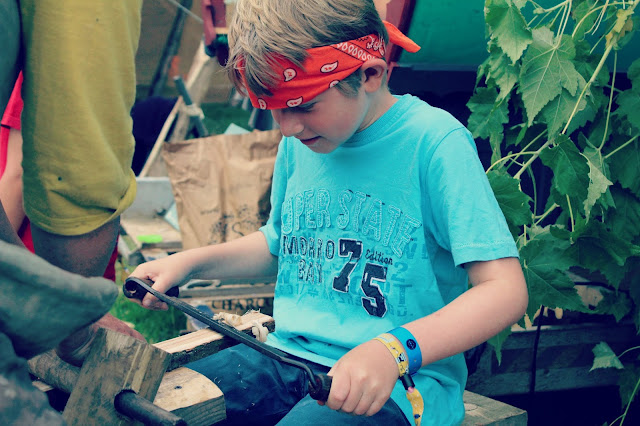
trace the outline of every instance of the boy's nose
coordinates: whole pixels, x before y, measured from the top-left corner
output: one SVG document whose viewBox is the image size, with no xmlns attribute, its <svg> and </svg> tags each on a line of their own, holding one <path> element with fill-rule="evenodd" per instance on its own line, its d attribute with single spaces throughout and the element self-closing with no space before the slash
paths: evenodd
<svg viewBox="0 0 640 426">
<path fill-rule="evenodd" d="M 302 133 L 304 126 L 295 113 L 289 111 L 281 110 L 272 110 L 272 115 L 274 119 L 279 125 L 281 133 L 285 136 L 295 136 Z"/>
</svg>

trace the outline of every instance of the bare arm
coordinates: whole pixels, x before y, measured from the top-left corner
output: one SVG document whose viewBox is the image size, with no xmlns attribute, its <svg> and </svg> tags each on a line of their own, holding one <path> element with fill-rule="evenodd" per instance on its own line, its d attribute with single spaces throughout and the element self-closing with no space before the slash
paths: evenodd
<svg viewBox="0 0 640 426">
<path fill-rule="evenodd" d="M 166 258 L 156 260 L 139 265 L 133 272 L 132 276 L 151 279 L 155 282 L 154 289 L 165 292 L 170 288 L 194 278 L 205 279 L 230 279 L 234 278 L 249 279 L 275 276 L 277 271 L 277 258 L 270 253 L 266 240 L 263 233 L 258 231 L 243 237 L 229 242 L 192 249 L 177 253 Z M 144 305 L 152 309 L 166 309 L 166 305 L 160 302 L 149 293 L 143 301 Z"/>
<path fill-rule="evenodd" d="M 21 179 L 22 173 L 21 162 L 22 154 L 21 150 L 22 141 L 21 137 L 17 141 L 14 135 L 15 130 L 11 130 L 7 153 L 7 160 L 5 170 L 0 178 L 0 239 L 18 246 L 24 246 L 16 232 L 24 218 L 24 213 L 22 209 L 22 183 Z M 16 212 L 16 208 L 17 204 L 22 212 L 22 220 Z M 17 148 L 13 144 L 20 144 Z"/>
<path fill-rule="evenodd" d="M 468 273 L 473 287 L 446 306 L 432 314 L 404 325 L 415 337 L 421 349 L 423 366 L 462 352 L 483 342 L 516 322 L 524 314 L 528 301 L 527 288 L 518 258 L 505 258 L 484 262 L 476 262 L 468 266 Z M 333 378 L 332 389 L 327 404 L 330 408 L 360 415 L 372 415 L 379 411 L 389 397 L 399 375 L 397 364 L 388 349 L 380 341 L 370 340 L 351 350 L 336 363 L 329 373 Z"/>
<path fill-rule="evenodd" d="M 13 228 L 16 232 L 20 229 L 25 217 L 24 207 L 23 209 L 22 178 L 23 170 L 21 165 L 22 159 L 22 136 L 20 131 L 15 129 L 10 129 L 8 145 L 6 166 L 4 172 L 0 178 L 0 199 L 4 207 L 7 217 Z"/>
<path fill-rule="evenodd" d="M 518 258 L 504 258 L 485 262 L 476 262 L 469 265 L 467 269 L 473 287 L 449 304 L 433 314 L 407 324 L 403 326 L 412 333 L 420 345 L 423 358 L 422 366 L 469 349 L 487 340 L 519 320 L 525 312 L 528 301 L 527 288 Z"/>
</svg>

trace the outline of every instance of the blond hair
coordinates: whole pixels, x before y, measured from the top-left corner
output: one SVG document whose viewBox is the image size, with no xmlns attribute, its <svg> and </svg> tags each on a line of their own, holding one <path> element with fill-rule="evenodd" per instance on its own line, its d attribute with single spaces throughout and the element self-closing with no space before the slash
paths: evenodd
<svg viewBox="0 0 640 426">
<path fill-rule="evenodd" d="M 230 79 L 240 91 L 247 89 L 257 95 L 272 95 L 268 89 L 275 86 L 277 77 L 272 69 L 275 58 L 283 57 L 299 65 L 307 56 L 306 49 L 328 45 L 358 38 L 371 34 L 377 34 L 387 42 L 388 35 L 372 0 L 238 0 L 228 35 L 230 52 L 227 68 Z M 353 85 L 359 83 L 361 79 L 347 78 L 348 83 L 337 87 L 348 93 L 353 91 Z M 245 88 L 238 69 L 243 66 L 248 87 Z"/>
</svg>

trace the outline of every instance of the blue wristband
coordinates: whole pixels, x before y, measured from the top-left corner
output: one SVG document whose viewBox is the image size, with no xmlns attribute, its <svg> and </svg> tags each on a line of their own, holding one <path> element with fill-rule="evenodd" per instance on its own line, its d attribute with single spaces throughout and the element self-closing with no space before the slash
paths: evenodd
<svg viewBox="0 0 640 426">
<path fill-rule="evenodd" d="M 388 333 L 394 336 L 404 346 L 409 362 L 409 374 L 414 374 L 421 368 L 422 362 L 422 356 L 421 351 L 416 339 L 414 337 L 408 330 L 402 327 L 398 327 L 388 332 Z"/>
</svg>

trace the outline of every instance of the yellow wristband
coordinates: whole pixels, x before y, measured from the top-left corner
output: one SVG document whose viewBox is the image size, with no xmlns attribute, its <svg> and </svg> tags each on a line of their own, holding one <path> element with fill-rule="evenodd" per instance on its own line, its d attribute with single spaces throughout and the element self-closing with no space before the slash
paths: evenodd
<svg viewBox="0 0 640 426">
<path fill-rule="evenodd" d="M 393 356 L 398 366 L 400 379 L 407 391 L 407 397 L 412 407 L 415 425 L 420 426 L 424 408 L 424 404 L 423 399 L 420 393 L 415 387 L 409 373 L 409 361 L 405 348 L 395 336 L 389 333 L 384 333 L 374 338 L 384 344 Z"/>
<path fill-rule="evenodd" d="M 384 344 L 393 356 L 398 366 L 399 372 L 400 378 L 409 372 L 409 363 L 407 355 L 404 346 L 392 335 L 388 333 L 384 333 L 374 338 L 374 340 L 377 340 Z"/>
</svg>

